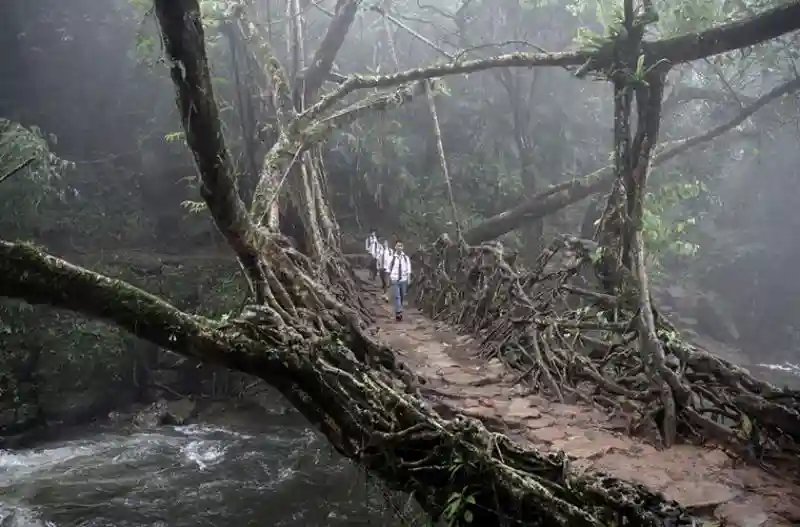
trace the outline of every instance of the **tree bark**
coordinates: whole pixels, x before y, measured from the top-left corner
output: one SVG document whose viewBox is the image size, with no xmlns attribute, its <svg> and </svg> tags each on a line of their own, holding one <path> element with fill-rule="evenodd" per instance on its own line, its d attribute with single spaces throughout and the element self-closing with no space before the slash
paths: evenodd
<svg viewBox="0 0 800 527">
<path fill-rule="evenodd" d="M 158 18 L 163 31 L 165 48 L 170 59 L 170 73 L 177 92 L 177 104 L 189 147 L 193 152 L 198 171 L 202 179 L 200 190 L 201 196 L 207 204 L 217 227 L 236 254 L 258 302 L 265 301 L 265 276 L 260 266 L 259 235 L 251 223 L 245 206 L 240 197 L 238 186 L 234 178 L 230 157 L 219 126 L 219 113 L 214 97 L 205 49 L 204 32 L 196 0 L 179 0 L 172 2 L 159 1 L 155 4 Z"/>
</svg>

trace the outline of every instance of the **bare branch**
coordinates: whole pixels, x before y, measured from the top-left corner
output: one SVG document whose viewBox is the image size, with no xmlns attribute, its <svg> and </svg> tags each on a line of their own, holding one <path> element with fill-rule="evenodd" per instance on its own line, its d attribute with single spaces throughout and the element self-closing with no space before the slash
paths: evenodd
<svg viewBox="0 0 800 527">
<path fill-rule="evenodd" d="M 30 157 L 9 170 L 8 172 L 0 176 L 0 184 L 1 184 L 26 168 L 33 163 L 37 159 L 34 157 Z"/>
<path fill-rule="evenodd" d="M 335 59 L 344 41 L 355 18 L 356 13 L 361 0 L 338 0 L 333 18 L 319 47 L 314 54 L 311 64 L 304 74 L 304 101 L 312 101 L 326 79 L 333 65 Z"/>
<path fill-rule="evenodd" d="M 328 111 L 338 102 L 353 91 L 369 88 L 386 88 L 410 82 L 451 75 L 471 73 L 499 67 L 519 67 L 580 65 L 586 62 L 592 55 L 585 52 L 565 52 L 545 54 L 537 53 L 524 53 L 520 52 L 507 54 L 489 58 L 442 64 L 423 68 L 413 69 L 383 76 L 352 75 L 335 90 L 325 95 L 315 104 L 300 115 L 299 119 L 305 122 L 309 122 Z"/>
<path fill-rule="evenodd" d="M 371 8 L 384 17 L 384 19 L 389 21 L 403 29 L 416 39 L 424 43 L 442 55 L 453 61 L 454 56 L 441 48 L 433 42 L 416 31 L 403 22 L 394 17 L 379 6 L 376 5 Z"/>
<path fill-rule="evenodd" d="M 439 159 L 442 171 L 446 184 L 454 222 L 459 242 L 463 241 L 463 236 L 454 197 L 448 169 L 446 157 L 444 149 L 441 131 L 432 88 L 429 81 L 424 81 L 426 94 L 430 113 L 432 118 L 434 131 Z"/>
</svg>

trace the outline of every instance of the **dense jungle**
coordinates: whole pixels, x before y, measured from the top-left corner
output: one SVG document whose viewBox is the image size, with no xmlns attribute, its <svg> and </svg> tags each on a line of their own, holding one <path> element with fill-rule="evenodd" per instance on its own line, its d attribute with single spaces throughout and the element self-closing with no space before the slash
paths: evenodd
<svg viewBox="0 0 800 527">
<path fill-rule="evenodd" d="M 800 512 L 800 284 L 794 275 L 800 187 L 800 2 L 794 0 L 331 0 L 5 0 L 0 18 L 0 526 L 396 525 L 741 525 L 797 525 Z M 525 400 L 528 422 L 545 411 L 562 434 L 573 425 L 552 408 L 582 408 L 625 423 L 615 434 L 689 466 L 689 452 L 725 451 L 725 471 L 752 470 L 784 493 L 783 510 L 764 503 L 762 516 L 736 515 L 734 494 L 694 502 L 599 464 L 588 468 L 564 443 L 533 444 L 502 415 L 478 415 L 471 405 L 496 406 L 499 401 Z M 368 274 L 364 240 L 371 229 L 390 242 L 403 241 L 412 259 L 409 321 L 395 325 Z M 459 353 L 469 353 L 469 367 L 493 375 L 467 382 Z M 437 364 L 432 346 L 451 354 Z M 476 388 L 502 385 L 490 396 Z"/>
</svg>

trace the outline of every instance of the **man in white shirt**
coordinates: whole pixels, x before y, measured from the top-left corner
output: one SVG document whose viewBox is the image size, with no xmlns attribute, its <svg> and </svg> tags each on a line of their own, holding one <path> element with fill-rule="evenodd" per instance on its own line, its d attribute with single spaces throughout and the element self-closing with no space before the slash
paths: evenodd
<svg viewBox="0 0 800 527">
<path fill-rule="evenodd" d="M 371 279 L 374 280 L 377 278 L 378 270 L 377 254 L 378 246 L 378 241 L 376 233 L 374 229 L 372 229 L 365 242 L 365 251 L 372 257 L 370 261 L 370 267 Z"/>
<path fill-rule="evenodd" d="M 404 253 L 402 242 L 398 241 L 395 246 L 394 253 L 390 259 L 386 269 L 391 286 L 392 296 L 394 300 L 394 307 L 395 319 L 402 322 L 403 316 L 403 305 L 411 274 L 411 266 L 409 257 Z"/>
<path fill-rule="evenodd" d="M 388 296 L 387 292 L 389 285 L 389 278 L 387 268 L 394 253 L 390 247 L 387 239 L 383 239 L 382 244 L 378 245 L 377 261 L 377 265 L 380 275 L 384 300 L 388 302 Z"/>
</svg>

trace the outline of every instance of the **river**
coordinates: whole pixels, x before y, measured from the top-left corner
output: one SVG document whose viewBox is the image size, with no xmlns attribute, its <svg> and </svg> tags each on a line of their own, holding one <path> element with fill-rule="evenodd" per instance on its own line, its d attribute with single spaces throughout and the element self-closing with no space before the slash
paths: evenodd
<svg viewBox="0 0 800 527">
<path fill-rule="evenodd" d="M 122 425 L 95 425 L 31 450 L 0 451 L 0 527 L 108 527 L 149 526 L 154 527 L 253 526 L 297 527 L 379 525 L 389 527 L 402 524 L 375 484 L 368 484 L 363 473 L 338 455 L 316 433 L 299 422 L 289 426 L 278 418 L 274 424 L 255 427 L 212 424 L 197 424 L 144 430 Z M 261 415 L 259 421 L 272 420 Z"/>
<path fill-rule="evenodd" d="M 226 527 L 230 526 L 331 527 L 379 525 L 389 527 L 419 523 L 402 521 L 376 485 L 368 482 L 364 474 L 336 453 L 294 413 L 277 407 L 270 412 L 240 412 L 225 408 L 205 415 L 204 424 L 137 429 L 128 424 L 107 424 L 82 427 L 34 449 L 0 452 L 0 527 Z M 800 366 L 758 365 L 774 378 L 780 369 L 784 380 L 800 381 Z M 395 508 L 407 505 L 407 497 L 394 498 Z M 412 511 L 404 516 L 420 517 Z"/>
</svg>

